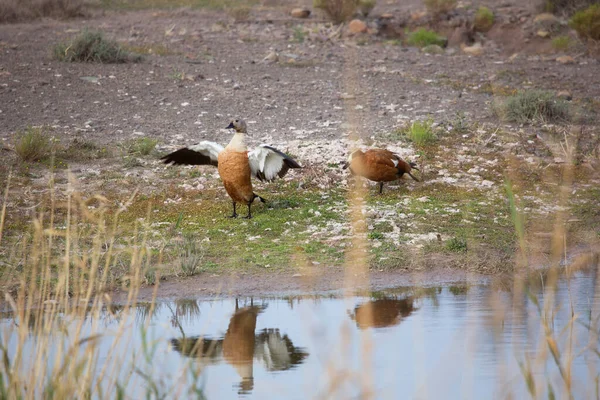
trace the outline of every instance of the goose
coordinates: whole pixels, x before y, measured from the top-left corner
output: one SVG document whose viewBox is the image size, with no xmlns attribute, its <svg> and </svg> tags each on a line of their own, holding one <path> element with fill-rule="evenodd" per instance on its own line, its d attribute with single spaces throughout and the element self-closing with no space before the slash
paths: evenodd
<svg viewBox="0 0 600 400">
<path fill-rule="evenodd" d="M 379 193 L 382 193 L 384 182 L 389 182 L 400 178 L 406 173 L 416 181 L 420 181 L 410 173 L 412 169 L 418 170 L 415 163 L 402 160 L 397 154 L 385 149 L 370 149 L 366 151 L 358 150 L 350 154 L 348 160 L 342 168 L 346 170 L 349 166 L 352 175 L 358 175 L 379 183 Z"/>
<path fill-rule="evenodd" d="M 270 182 L 278 177 L 283 178 L 289 170 L 302 167 L 291 157 L 273 147 L 263 144 L 258 146 L 253 150 L 249 152 L 244 141 L 247 130 L 246 122 L 242 119 L 236 118 L 225 129 L 234 129 L 235 133 L 228 145 L 224 148 L 215 142 L 202 141 L 194 146 L 182 148 L 160 158 L 165 164 L 180 165 L 212 165 L 217 167 L 224 186 L 233 203 L 233 212 L 231 218 L 237 218 L 236 203 L 246 204 L 249 212 L 245 218 L 252 219 L 251 206 L 253 202 L 257 197 L 261 202 L 266 203 L 265 199 L 253 192 L 251 175 L 259 180 Z"/>
</svg>

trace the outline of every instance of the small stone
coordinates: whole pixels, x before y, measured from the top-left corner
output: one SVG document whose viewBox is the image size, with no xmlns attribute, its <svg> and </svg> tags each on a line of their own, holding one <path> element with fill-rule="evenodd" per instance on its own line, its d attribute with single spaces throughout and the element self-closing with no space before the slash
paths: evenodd
<svg viewBox="0 0 600 400">
<path fill-rule="evenodd" d="M 558 18 L 554 15 L 550 13 L 541 13 L 543 14 L 538 14 L 534 19 L 533 21 L 535 24 L 558 23 L 560 22 Z"/>
<path fill-rule="evenodd" d="M 557 93 L 557 97 L 568 101 L 572 100 L 572 95 L 569 91 L 563 90 L 564 91 L 560 91 Z"/>
<path fill-rule="evenodd" d="M 278 52 L 272 51 L 263 58 L 263 62 L 268 63 L 273 63 L 278 61 L 279 57 L 277 53 Z"/>
<path fill-rule="evenodd" d="M 291 10 L 290 15 L 295 18 L 307 18 L 310 16 L 311 12 L 311 11 L 305 8 L 295 8 Z"/>
<path fill-rule="evenodd" d="M 349 23 L 348 28 L 348 29 L 351 34 L 355 34 L 362 33 L 366 32 L 368 28 L 367 27 L 366 23 L 360 20 L 356 19 L 354 19 Z"/>
<path fill-rule="evenodd" d="M 444 54 L 445 52 L 443 48 L 438 45 L 432 44 L 433 45 L 429 45 L 422 48 L 421 51 L 428 54 Z"/>
<path fill-rule="evenodd" d="M 546 30 L 541 29 L 536 32 L 537 37 L 538 36 L 544 38 L 548 38 L 550 36 L 550 32 L 549 32 Z"/>
<path fill-rule="evenodd" d="M 471 46 L 466 46 L 462 47 L 463 52 L 469 55 L 478 56 L 482 54 L 483 54 L 484 50 L 481 44 L 481 43 L 478 42 Z"/>
<path fill-rule="evenodd" d="M 575 59 L 574 58 L 570 56 L 564 55 L 565 56 L 561 56 L 556 59 L 557 62 L 563 64 L 571 64 L 575 63 Z"/>
</svg>

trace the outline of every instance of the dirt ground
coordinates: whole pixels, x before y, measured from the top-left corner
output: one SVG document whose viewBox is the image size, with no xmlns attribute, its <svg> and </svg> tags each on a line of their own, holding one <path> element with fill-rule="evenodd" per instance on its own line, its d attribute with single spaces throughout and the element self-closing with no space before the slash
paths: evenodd
<svg viewBox="0 0 600 400">
<path fill-rule="evenodd" d="M 293 154 L 313 175 L 304 178 L 325 187 L 345 188 L 346 172 L 326 168 L 345 160 L 352 146 L 384 145 L 418 162 L 423 156 L 413 146 L 398 142 L 389 134 L 412 121 L 431 118 L 439 128 L 455 126 L 458 118 L 470 126 L 464 134 L 446 138 L 427 165 L 428 184 L 478 189 L 482 196 L 504 201 L 505 165 L 518 161 L 517 169 L 540 175 L 564 165 L 555 132 L 578 132 L 580 151 L 573 192 L 587 193 L 600 184 L 597 114 L 600 103 L 600 58 L 578 47 L 566 52 L 573 60 L 565 64 L 556 61 L 564 52 L 553 50 L 548 39 L 535 36 L 533 4 L 486 1 L 468 3 L 470 11 L 480 4 L 489 5 L 497 15 L 496 26 L 486 35 L 476 34 L 474 40 L 483 44 L 484 53 L 475 57 L 464 52 L 458 42 L 451 42 L 443 54 L 424 54 L 419 48 L 399 45 L 394 37 L 377 31 L 377 16 L 389 12 L 397 20 L 419 21 L 410 15 L 423 9 L 421 2 L 381 1 L 367 20 L 371 32 L 352 36 L 345 27 L 331 26 L 318 11 L 306 19 L 293 19 L 288 14 L 292 7 L 312 5 L 310 1 L 265 2 L 253 9 L 246 20 L 236 21 L 225 11 L 180 9 L 127 11 L 93 10 L 89 18 L 65 21 L 47 20 L 0 25 L 0 106 L 1 184 L 4 188 L 9 169 L 16 171 L 8 204 L 8 219 L 20 212 L 30 216 L 48 186 L 49 172 L 41 166 L 24 171 L 13 151 L 15 132 L 29 126 L 49 125 L 62 144 L 81 139 L 113 150 L 126 141 L 144 138 L 159 139 L 158 155 L 203 139 L 226 143 L 230 134 L 223 129 L 232 117 L 244 117 L 249 123 L 249 145 L 267 142 Z M 220 188 L 213 171 L 198 177 L 175 176 L 154 157 L 140 158 L 135 165 L 125 165 L 117 149 L 115 156 L 68 163 L 81 192 L 127 196 L 135 187 L 145 196 L 177 186 L 185 191 L 227 204 L 224 192 L 203 192 L 203 188 Z M 334 272 L 319 273 L 319 280 L 305 286 L 306 278 L 288 273 L 270 283 L 269 273 L 215 274 L 211 271 L 189 279 L 187 285 L 179 277 L 160 284 L 163 296 L 215 294 L 226 280 L 228 291 L 269 292 L 276 287 L 286 291 L 339 289 L 344 275 L 337 265 L 331 267 Z M 499 120 L 493 111 L 493 103 L 511 93 L 529 89 L 544 89 L 557 93 L 565 91 L 586 117 L 574 126 L 555 126 L 543 123 L 520 125 Z M 142 62 L 122 64 L 65 63 L 52 59 L 53 45 L 67 41 L 86 28 L 98 29 L 130 48 L 146 53 Z M 379 271 L 376 267 L 370 279 L 374 287 L 428 281 L 434 284 L 480 277 L 469 270 L 435 269 L 424 272 Z M 555 193 L 522 183 L 542 221 L 557 209 Z M 410 233 L 412 241 L 436 233 L 421 227 Z M 593 226 L 585 225 L 585 244 L 597 240 Z M 450 21 L 440 29 L 451 35 L 463 32 Z M 595 192 L 578 200 L 587 205 L 599 201 Z M 67 178 L 56 179 L 58 189 L 67 189 Z M 420 189 L 416 183 L 406 183 L 409 191 Z M 451 202 L 443 208 L 453 212 Z"/>
</svg>

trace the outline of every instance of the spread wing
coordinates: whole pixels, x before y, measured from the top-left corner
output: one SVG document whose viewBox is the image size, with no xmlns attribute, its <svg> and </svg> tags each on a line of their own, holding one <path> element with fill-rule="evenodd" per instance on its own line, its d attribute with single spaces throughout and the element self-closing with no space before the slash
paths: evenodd
<svg viewBox="0 0 600 400">
<path fill-rule="evenodd" d="M 214 142 L 204 141 L 192 146 L 180 149 L 160 158 L 165 164 L 182 165 L 209 165 L 218 166 L 218 155 L 224 148 L 220 145 Z"/>
<path fill-rule="evenodd" d="M 294 159 L 282 152 L 270 146 L 264 145 L 260 145 L 248 154 L 249 162 L 251 170 L 251 174 L 262 181 L 272 181 L 278 176 L 283 177 L 290 168 L 302 168 Z"/>
</svg>

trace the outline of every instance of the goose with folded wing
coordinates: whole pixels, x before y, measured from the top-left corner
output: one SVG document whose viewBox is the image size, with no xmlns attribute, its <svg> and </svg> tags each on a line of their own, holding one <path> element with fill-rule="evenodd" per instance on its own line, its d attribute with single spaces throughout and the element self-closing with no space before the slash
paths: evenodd
<svg viewBox="0 0 600 400">
<path fill-rule="evenodd" d="M 301 167 L 294 159 L 282 152 L 270 146 L 260 145 L 249 152 L 244 141 L 247 128 L 245 121 L 241 119 L 234 119 L 226 128 L 235 130 L 234 136 L 225 148 L 215 142 L 203 141 L 193 146 L 182 148 L 161 158 L 164 163 L 176 165 L 212 165 L 217 167 L 225 188 L 233 203 L 233 211 L 232 218 L 237 217 L 236 207 L 237 203 L 247 204 L 248 208 L 247 218 L 251 218 L 251 204 L 257 198 L 264 203 L 265 199 L 255 194 L 252 187 L 251 175 L 262 181 L 271 181 L 286 174 L 288 170 Z"/>
</svg>

